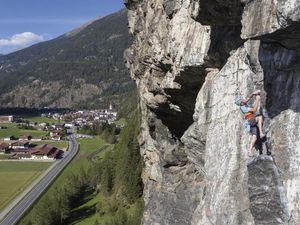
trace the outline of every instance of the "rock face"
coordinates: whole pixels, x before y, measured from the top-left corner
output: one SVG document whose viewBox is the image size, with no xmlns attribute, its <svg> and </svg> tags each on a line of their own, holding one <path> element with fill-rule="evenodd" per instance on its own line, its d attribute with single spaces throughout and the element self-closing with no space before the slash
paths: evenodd
<svg viewBox="0 0 300 225">
<path fill-rule="evenodd" d="M 299 16 L 299 1 L 283 1 L 247 0 L 239 1 L 155 0 L 127 0 L 125 4 L 129 10 L 129 28 L 134 40 L 133 45 L 125 53 L 127 65 L 130 69 L 131 75 L 138 85 L 142 115 L 142 126 L 140 138 L 140 144 L 145 163 L 143 178 L 145 186 L 144 192 L 145 208 L 142 225 L 251 225 L 300 224 L 300 87 Z M 234 102 L 237 91 L 246 97 L 255 89 L 261 89 L 266 113 L 265 128 L 272 147 L 272 156 L 259 156 L 253 161 L 247 164 L 247 147 L 251 138 L 244 128 L 242 116 Z"/>
</svg>

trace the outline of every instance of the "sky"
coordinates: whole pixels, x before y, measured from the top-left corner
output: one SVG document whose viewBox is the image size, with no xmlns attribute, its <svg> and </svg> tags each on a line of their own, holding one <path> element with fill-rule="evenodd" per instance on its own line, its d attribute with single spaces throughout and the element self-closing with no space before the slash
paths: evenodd
<svg viewBox="0 0 300 225">
<path fill-rule="evenodd" d="M 124 7 L 123 0 L 0 0 L 0 54 L 6 54 L 29 46 L 36 43 L 52 39 L 65 33 L 87 22 L 100 16 L 104 16 L 117 11 Z"/>
</svg>

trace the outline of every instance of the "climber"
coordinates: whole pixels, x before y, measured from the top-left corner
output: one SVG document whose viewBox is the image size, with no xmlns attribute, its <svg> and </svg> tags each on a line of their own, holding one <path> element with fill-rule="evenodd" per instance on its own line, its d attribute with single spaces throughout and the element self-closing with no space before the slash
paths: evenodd
<svg viewBox="0 0 300 225">
<path fill-rule="evenodd" d="M 252 93 L 247 99 L 242 99 L 241 96 L 237 96 L 235 100 L 235 103 L 239 106 L 241 111 L 245 116 L 246 123 L 248 130 L 251 134 L 252 136 L 248 151 L 248 156 L 251 157 L 253 156 L 252 150 L 258 138 L 264 141 L 266 140 L 265 133 L 264 135 L 263 128 L 263 116 L 261 104 L 260 99 L 260 90 L 257 90 Z M 253 108 L 249 107 L 248 103 L 252 97 L 254 97 L 255 95 L 255 99 Z M 259 132 L 259 138 L 258 136 L 257 127 Z"/>
</svg>

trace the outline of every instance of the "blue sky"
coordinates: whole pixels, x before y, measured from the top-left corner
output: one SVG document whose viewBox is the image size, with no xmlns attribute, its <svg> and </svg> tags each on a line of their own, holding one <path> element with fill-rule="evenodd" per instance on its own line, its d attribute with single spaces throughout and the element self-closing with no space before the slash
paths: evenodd
<svg viewBox="0 0 300 225">
<path fill-rule="evenodd" d="M 0 14 L 0 53 L 5 54 L 31 45 L 36 43 L 54 38 L 79 26 L 82 24 L 99 16 L 104 16 L 117 11 L 124 7 L 123 0 L 5 0 L 1 1 Z"/>
</svg>

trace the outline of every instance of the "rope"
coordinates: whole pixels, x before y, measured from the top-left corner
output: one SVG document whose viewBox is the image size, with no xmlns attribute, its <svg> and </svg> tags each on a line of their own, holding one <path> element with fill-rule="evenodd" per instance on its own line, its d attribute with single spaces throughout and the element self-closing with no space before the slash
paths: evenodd
<svg viewBox="0 0 300 225">
<path fill-rule="evenodd" d="M 238 78 L 239 66 L 239 60 L 237 61 L 237 65 L 236 80 L 236 89 L 235 93 L 236 95 L 240 95 L 239 84 Z"/>
</svg>

